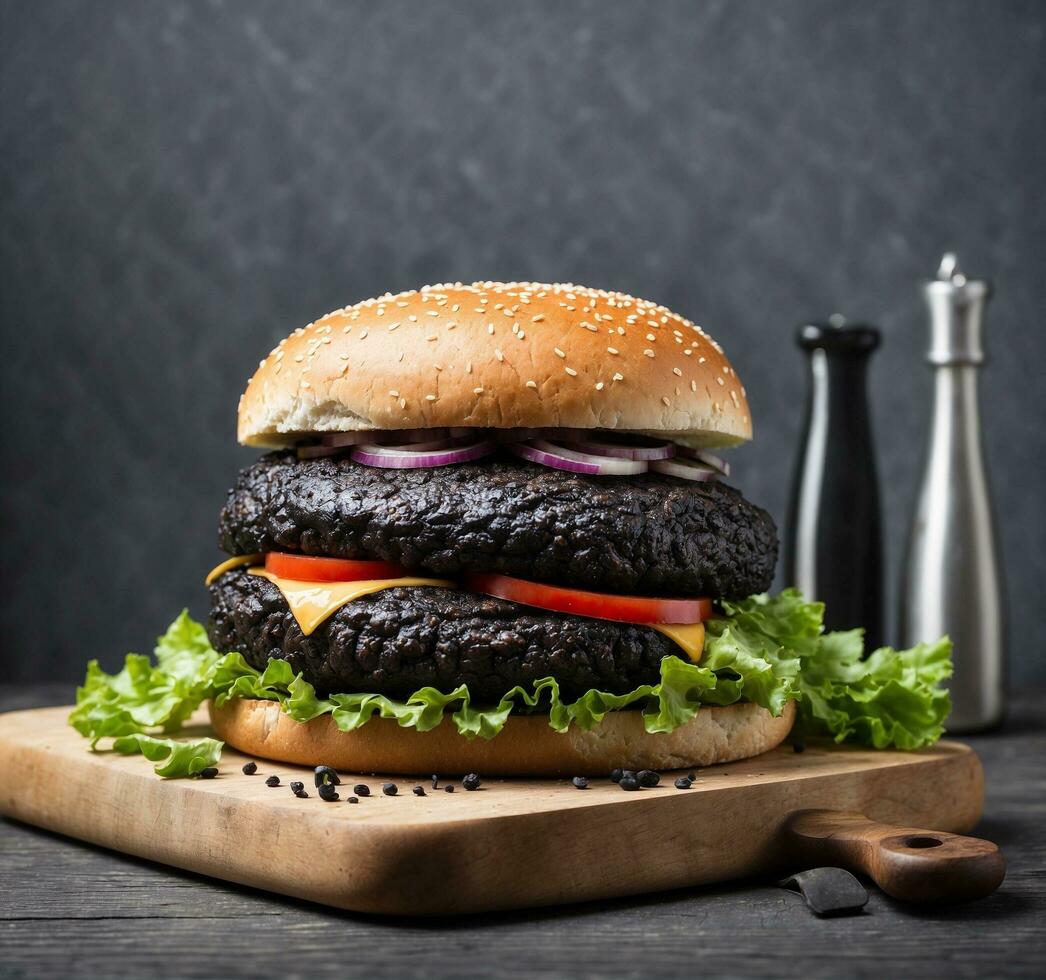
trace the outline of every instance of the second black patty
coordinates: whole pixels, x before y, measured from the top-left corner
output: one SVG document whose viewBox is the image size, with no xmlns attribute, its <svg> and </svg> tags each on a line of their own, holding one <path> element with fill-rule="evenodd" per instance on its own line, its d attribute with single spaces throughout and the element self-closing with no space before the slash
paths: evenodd
<svg viewBox="0 0 1046 980">
<path fill-rule="evenodd" d="M 772 518 L 721 481 L 700 483 L 652 473 L 628 477 L 585 477 L 503 456 L 436 469 L 392 470 L 362 466 L 345 457 L 298 461 L 293 453 L 270 453 L 242 471 L 220 517 L 219 545 L 231 555 L 278 550 L 353 559 L 374 558 L 400 563 L 413 573 L 453 578 L 464 572 L 496 572 L 549 583 L 620 593 L 741 598 L 770 588 L 779 547 Z"/>
<path fill-rule="evenodd" d="M 565 697 L 572 700 L 592 688 L 619 694 L 658 680 L 660 663 L 667 654 L 683 655 L 676 644 L 652 628 L 546 612 L 480 595 L 438 587 L 407 587 L 388 589 L 346 604 L 306 638 L 279 590 L 267 580 L 240 569 L 226 573 L 210 586 L 212 607 L 207 628 L 212 645 L 221 652 L 239 651 L 253 667 L 262 671 L 270 658 L 284 659 L 322 694 L 368 692 L 404 698 L 425 685 L 447 692 L 464 682 L 477 701 L 495 701 L 514 687 L 548 676 L 555 676 Z"/>
</svg>

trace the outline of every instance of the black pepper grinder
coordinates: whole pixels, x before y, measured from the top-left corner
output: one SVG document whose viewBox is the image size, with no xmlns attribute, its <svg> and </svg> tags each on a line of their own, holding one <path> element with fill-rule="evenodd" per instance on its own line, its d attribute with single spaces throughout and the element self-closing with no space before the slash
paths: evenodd
<svg viewBox="0 0 1046 980">
<path fill-rule="evenodd" d="M 866 385 L 869 356 L 880 345 L 880 331 L 873 326 L 849 323 L 837 314 L 826 323 L 807 323 L 797 329 L 797 343 L 809 356 L 809 384 L 804 428 L 796 467 L 785 544 L 786 584 L 799 587 L 809 599 L 824 601 L 826 629 L 865 628 L 865 650 L 871 652 L 883 643 L 883 567 L 878 480 Z"/>
</svg>

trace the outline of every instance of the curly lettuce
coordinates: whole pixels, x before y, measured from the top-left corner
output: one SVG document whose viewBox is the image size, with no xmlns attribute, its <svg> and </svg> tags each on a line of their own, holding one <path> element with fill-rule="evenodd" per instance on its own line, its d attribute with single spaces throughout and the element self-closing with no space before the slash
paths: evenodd
<svg viewBox="0 0 1046 980">
<path fill-rule="evenodd" d="M 705 651 L 700 665 L 672 655 L 661 660 L 659 680 L 620 695 L 592 689 L 574 701 L 565 701 L 554 678 L 548 677 L 508 690 L 496 704 L 474 703 L 466 684 L 446 693 L 426 686 L 402 701 L 374 693 L 333 694 L 323 698 L 284 660 L 270 660 L 264 671 L 255 670 L 239 653 L 218 654 L 210 645 L 203 627 L 183 612 L 157 642 L 155 660 L 129 653 L 120 672 L 108 675 L 92 660 L 69 722 L 96 747 L 101 739 L 113 738 L 116 752 L 142 752 L 163 776 L 191 776 L 216 763 L 223 744 L 211 738 L 183 741 L 158 737 L 176 732 L 205 699 L 221 704 L 235 697 L 277 701 L 291 718 L 304 722 L 328 713 L 341 731 L 353 731 L 378 716 L 425 732 L 448 720 L 464 737 L 494 738 L 513 713 L 547 713 L 551 728 L 563 733 L 572 725 L 590 731 L 612 710 L 640 710 L 647 732 L 670 732 L 689 721 L 703 705 L 728 705 L 742 700 L 756 702 L 778 716 L 790 700 L 798 703 L 799 731 L 884 748 L 916 749 L 939 739 L 950 707 L 948 695 L 938 684 L 952 674 L 948 639 L 902 651 L 882 647 L 863 660 L 863 631 L 823 632 L 823 604 L 807 602 L 797 590 L 786 590 L 777 596 L 758 595 L 739 602 L 723 602 L 723 614 L 707 623 Z"/>
</svg>

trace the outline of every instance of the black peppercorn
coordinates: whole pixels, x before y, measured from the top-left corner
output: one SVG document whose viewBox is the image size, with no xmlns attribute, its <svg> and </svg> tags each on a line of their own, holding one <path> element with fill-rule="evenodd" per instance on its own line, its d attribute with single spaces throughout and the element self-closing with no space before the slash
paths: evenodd
<svg viewBox="0 0 1046 980">
<path fill-rule="evenodd" d="M 580 790 L 587 789 L 589 784 L 587 778 L 583 776 L 576 776 L 571 780 L 574 787 Z"/>
<path fill-rule="evenodd" d="M 321 799 L 327 802 L 334 802 L 340 799 L 339 794 L 335 785 L 330 783 L 322 783 L 318 788 L 318 793 Z"/>
<path fill-rule="evenodd" d="M 368 797 L 370 794 L 369 786 L 365 784 L 358 784 L 353 787 L 353 793 L 360 797 Z"/>
<path fill-rule="evenodd" d="M 692 781 L 696 780 L 696 774 L 695 772 L 691 772 L 689 773 L 687 778 L 688 778 Z"/>
<path fill-rule="evenodd" d="M 693 781 L 687 776 L 681 776 L 676 779 L 674 784 L 677 789 L 690 789 Z"/>
<path fill-rule="evenodd" d="M 254 775 L 257 771 L 257 764 L 252 761 L 243 764 L 242 770 L 243 774 L 248 775 Z"/>
<path fill-rule="evenodd" d="M 624 771 L 620 768 L 611 769 L 610 778 L 612 782 L 619 783 Z"/>
<path fill-rule="evenodd" d="M 208 767 L 201 770 L 198 774 L 198 778 L 203 779 L 214 779 L 218 774 L 218 769 L 214 767 Z"/>
<path fill-rule="evenodd" d="M 423 786 L 418 785 L 413 788 L 413 794 L 420 797 L 427 795 Z"/>
<path fill-rule="evenodd" d="M 304 799 L 308 799 L 308 794 L 305 790 L 303 781 L 292 781 L 289 785 L 291 790 L 295 797 Z"/>
<path fill-rule="evenodd" d="M 637 773 L 635 771 L 627 770 L 622 770 L 622 778 L 630 778 L 638 781 Z"/>
<path fill-rule="evenodd" d="M 474 791 L 481 787 L 481 779 L 478 773 L 473 772 L 468 774 L 463 777 L 462 784 L 463 788 L 469 791 Z"/>
<path fill-rule="evenodd" d="M 317 788 L 326 783 L 336 785 L 340 785 L 341 781 L 337 772 L 332 768 L 326 765 L 316 766 L 314 773 L 314 781 Z"/>
<path fill-rule="evenodd" d="M 637 780 L 641 786 L 650 788 L 658 785 L 660 781 L 660 777 L 658 773 L 650 770 L 642 770 L 637 775 Z"/>
<path fill-rule="evenodd" d="M 359 804 L 359 798 L 354 795 L 347 798 L 346 802 L 352 804 Z"/>
<path fill-rule="evenodd" d="M 793 744 L 793 751 L 798 754 L 804 752 L 806 748 L 805 742 L 801 739 L 797 739 Z"/>
<path fill-rule="evenodd" d="M 627 791 L 635 791 L 640 789 L 640 785 L 634 774 L 623 774 L 619 784 L 620 788 Z"/>
<path fill-rule="evenodd" d="M 280 777 L 277 775 L 270 775 L 265 781 L 266 786 L 271 787 L 275 787 L 280 785 Z"/>
<path fill-rule="evenodd" d="M 454 792 L 455 788 L 453 784 L 448 784 L 444 786 L 445 792 L 450 793 Z"/>
<path fill-rule="evenodd" d="M 382 785 L 382 793 L 387 796 L 396 796 L 398 792 L 398 786 L 394 783 L 389 782 Z"/>
<path fill-rule="evenodd" d="M 431 787 L 434 791 L 438 789 L 439 778 L 437 774 L 433 774 L 431 777 Z"/>
</svg>

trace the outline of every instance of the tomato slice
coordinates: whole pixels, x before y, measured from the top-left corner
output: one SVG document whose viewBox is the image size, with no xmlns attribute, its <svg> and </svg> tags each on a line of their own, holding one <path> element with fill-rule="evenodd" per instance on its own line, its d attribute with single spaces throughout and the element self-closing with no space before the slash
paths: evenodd
<svg viewBox="0 0 1046 980">
<path fill-rule="evenodd" d="M 291 580 L 325 582 L 396 578 L 405 577 L 408 573 L 403 567 L 393 563 L 375 560 L 353 560 L 273 552 L 265 554 L 265 569 L 277 576 Z"/>
<path fill-rule="evenodd" d="M 552 586 L 497 574 L 474 574 L 466 577 L 466 585 L 471 590 L 522 604 L 554 611 L 595 618 L 642 624 L 696 624 L 712 616 L 712 600 L 706 597 L 691 599 L 665 599 L 609 594 Z"/>
</svg>

